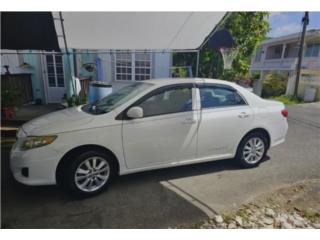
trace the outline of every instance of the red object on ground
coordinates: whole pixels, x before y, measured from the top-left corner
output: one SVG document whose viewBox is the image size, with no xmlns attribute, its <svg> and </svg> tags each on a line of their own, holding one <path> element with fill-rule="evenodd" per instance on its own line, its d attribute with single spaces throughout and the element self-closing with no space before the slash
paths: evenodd
<svg viewBox="0 0 320 240">
<path fill-rule="evenodd" d="M 3 107 L 2 109 L 4 116 L 5 119 L 12 119 L 14 117 L 15 111 L 15 107 L 11 107 L 12 106 L 8 107 Z"/>
<path fill-rule="evenodd" d="M 286 108 L 282 110 L 281 113 L 284 117 L 288 117 L 288 109 Z"/>
</svg>

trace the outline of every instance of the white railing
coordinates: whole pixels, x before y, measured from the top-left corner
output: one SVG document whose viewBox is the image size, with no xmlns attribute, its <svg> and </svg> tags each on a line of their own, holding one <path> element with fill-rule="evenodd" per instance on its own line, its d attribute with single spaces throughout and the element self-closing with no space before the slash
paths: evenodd
<svg viewBox="0 0 320 240">
<path fill-rule="evenodd" d="M 283 58 L 279 59 L 269 59 L 259 62 L 252 62 L 251 69 L 254 70 L 290 70 L 295 68 L 297 62 L 297 58 Z"/>
<path fill-rule="evenodd" d="M 263 61 L 259 62 L 252 61 L 250 69 L 253 70 L 295 70 L 298 59 L 296 58 L 282 58 L 280 59 L 267 59 Z M 320 58 L 318 57 L 304 57 L 302 63 L 302 68 L 320 68 Z"/>
</svg>

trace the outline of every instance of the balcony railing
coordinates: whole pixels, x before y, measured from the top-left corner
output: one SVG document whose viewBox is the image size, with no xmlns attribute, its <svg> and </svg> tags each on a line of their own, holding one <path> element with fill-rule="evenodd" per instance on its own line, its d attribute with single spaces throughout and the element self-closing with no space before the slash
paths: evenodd
<svg viewBox="0 0 320 240">
<path fill-rule="evenodd" d="M 253 70 L 294 70 L 296 67 L 296 63 L 297 65 L 298 58 L 281 58 L 277 59 L 266 59 L 262 61 L 258 62 L 252 61 L 250 69 Z M 318 57 L 304 57 L 302 61 L 302 68 L 308 68 L 306 69 L 316 68 L 320 68 L 320 58 Z"/>
<path fill-rule="evenodd" d="M 263 61 L 258 62 L 252 61 L 251 68 L 253 70 L 289 70 L 294 69 L 297 63 L 297 58 L 280 58 L 278 59 L 267 59 Z"/>
</svg>

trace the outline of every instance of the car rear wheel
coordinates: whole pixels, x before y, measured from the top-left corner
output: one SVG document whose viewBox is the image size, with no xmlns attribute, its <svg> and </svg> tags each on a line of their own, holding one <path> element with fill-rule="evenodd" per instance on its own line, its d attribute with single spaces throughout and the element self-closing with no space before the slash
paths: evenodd
<svg viewBox="0 0 320 240">
<path fill-rule="evenodd" d="M 253 132 L 244 137 L 239 146 L 237 152 L 236 158 L 243 167 L 247 167 L 248 168 L 257 166 L 264 158 L 266 154 L 267 150 L 267 140 L 266 136 L 262 133 L 258 132 Z"/>
<path fill-rule="evenodd" d="M 87 197 L 98 194 L 106 188 L 109 184 L 113 177 L 115 172 L 115 168 L 111 157 L 104 153 L 100 152 L 93 151 L 89 151 L 81 154 L 74 159 L 67 168 L 65 172 L 65 180 L 64 184 L 67 190 L 76 195 L 82 197 Z"/>
</svg>

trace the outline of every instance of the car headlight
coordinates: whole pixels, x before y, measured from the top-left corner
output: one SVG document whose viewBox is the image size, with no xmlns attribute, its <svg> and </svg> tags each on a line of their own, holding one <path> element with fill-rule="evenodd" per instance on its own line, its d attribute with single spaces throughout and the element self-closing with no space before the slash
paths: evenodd
<svg viewBox="0 0 320 240">
<path fill-rule="evenodd" d="M 26 150 L 35 148 L 44 146 L 52 143 L 57 137 L 56 135 L 52 135 L 48 136 L 33 136 L 27 137 L 22 141 L 21 148 L 22 150 Z"/>
</svg>

